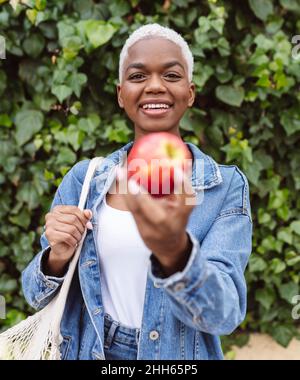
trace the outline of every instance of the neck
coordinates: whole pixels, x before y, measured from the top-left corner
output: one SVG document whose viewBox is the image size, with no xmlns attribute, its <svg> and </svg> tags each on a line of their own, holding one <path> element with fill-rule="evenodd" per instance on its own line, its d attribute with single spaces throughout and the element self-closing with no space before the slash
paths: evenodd
<svg viewBox="0 0 300 380">
<path fill-rule="evenodd" d="M 151 133 L 160 132 L 158 131 L 146 131 L 135 127 L 135 130 L 134 143 L 140 138 Z M 179 131 L 178 126 L 176 129 L 172 130 L 164 131 L 175 135 L 182 139 Z"/>
</svg>

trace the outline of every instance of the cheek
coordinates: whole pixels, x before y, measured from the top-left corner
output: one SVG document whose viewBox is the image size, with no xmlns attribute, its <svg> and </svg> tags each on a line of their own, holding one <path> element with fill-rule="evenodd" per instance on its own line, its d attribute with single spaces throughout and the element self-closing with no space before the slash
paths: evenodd
<svg viewBox="0 0 300 380">
<path fill-rule="evenodd" d="M 173 94 L 173 95 L 175 99 L 176 99 L 178 104 L 183 105 L 187 104 L 189 100 L 190 96 L 189 89 L 190 88 L 185 85 L 180 85 L 182 86 L 178 86 L 172 90 Z"/>
<path fill-rule="evenodd" d="M 189 94 L 185 93 L 187 92 L 183 92 L 179 94 L 178 94 L 177 98 L 177 102 L 180 107 L 186 107 L 188 106 L 189 98 Z"/>
<path fill-rule="evenodd" d="M 124 105 L 130 107 L 130 108 L 135 107 L 137 108 L 138 105 L 139 93 L 136 88 L 132 88 L 129 86 L 128 86 L 124 89 L 123 94 L 123 99 Z"/>
</svg>

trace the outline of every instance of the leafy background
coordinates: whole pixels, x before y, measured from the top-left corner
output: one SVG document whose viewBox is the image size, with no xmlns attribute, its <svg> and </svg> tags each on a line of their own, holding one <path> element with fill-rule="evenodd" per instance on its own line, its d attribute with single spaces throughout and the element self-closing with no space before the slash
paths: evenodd
<svg viewBox="0 0 300 380">
<path fill-rule="evenodd" d="M 6 60 L 0 60 L 0 213 L 1 222 L 0 259 L 0 292 L 7 300 L 7 319 L 0 321 L 2 330 L 14 324 L 32 312 L 25 302 L 21 292 L 20 273 L 39 250 L 39 241 L 45 216 L 56 188 L 64 175 L 77 160 L 110 153 L 133 138 L 133 130 L 130 122 L 117 106 L 115 86 L 117 82 L 119 52 L 128 34 L 144 23 L 158 22 L 176 29 L 186 38 L 194 54 L 197 95 L 194 107 L 187 112 L 181 123 L 181 130 L 185 140 L 193 142 L 219 162 L 237 164 L 246 174 L 250 183 L 254 227 L 253 252 L 246 274 L 248 285 L 248 311 L 246 319 L 235 333 L 222 342 L 227 349 L 232 342 L 244 344 L 249 331 L 259 331 L 271 334 L 281 345 L 287 345 L 292 337 L 298 336 L 297 323 L 291 316 L 293 296 L 299 294 L 300 244 L 300 154 L 300 97 L 299 93 L 300 61 L 292 58 L 292 36 L 300 32 L 300 0 L 250 0 L 246 1 L 188 0 L 143 1 L 107 0 L 102 1 L 82 0 L 52 0 L 8 1 L 0 0 L 0 35 L 6 39 Z"/>
</svg>

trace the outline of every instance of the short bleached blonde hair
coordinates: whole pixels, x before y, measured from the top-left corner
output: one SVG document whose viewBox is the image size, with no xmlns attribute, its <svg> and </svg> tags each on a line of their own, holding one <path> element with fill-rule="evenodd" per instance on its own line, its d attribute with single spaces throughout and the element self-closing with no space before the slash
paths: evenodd
<svg viewBox="0 0 300 380">
<path fill-rule="evenodd" d="M 194 60 L 192 53 L 187 43 L 181 35 L 172 29 L 167 27 L 162 26 L 156 23 L 151 24 L 147 24 L 136 29 L 128 38 L 125 42 L 120 54 L 119 63 L 119 82 L 121 82 L 123 78 L 124 63 L 128 55 L 128 50 L 132 45 L 141 40 L 153 37 L 153 38 L 158 37 L 167 39 L 173 42 L 180 47 L 188 68 L 188 78 L 191 83 L 193 74 Z"/>
</svg>

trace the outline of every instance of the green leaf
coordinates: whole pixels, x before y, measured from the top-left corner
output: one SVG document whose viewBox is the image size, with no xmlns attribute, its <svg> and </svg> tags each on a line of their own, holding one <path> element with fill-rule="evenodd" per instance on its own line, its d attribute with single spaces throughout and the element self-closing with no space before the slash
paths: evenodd
<svg viewBox="0 0 300 380">
<path fill-rule="evenodd" d="M 69 60 L 71 60 L 75 58 L 82 47 L 84 46 L 81 40 L 78 36 L 69 36 L 64 39 L 62 43 L 63 43 L 63 55 L 64 59 Z"/>
<path fill-rule="evenodd" d="M 272 15 L 274 11 L 273 6 L 273 4 L 271 0 L 248 0 L 249 2 L 250 7 L 256 16 L 257 17 L 263 21 L 267 21 L 265 20 L 269 17 L 268 16 Z"/>
<path fill-rule="evenodd" d="M 276 274 L 278 274 L 282 272 L 286 269 L 286 264 L 281 260 L 277 258 L 273 258 L 271 262 L 270 269 Z"/>
<path fill-rule="evenodd" d="M 272 334 L 273 338 L 281 345 L 284 347 L 287 347 L 292 339 L 294 334 L 293 335 L 293 331 L 288 327 L 284 326 L 273 327 Z"/>
<path fill-rule="evenodd" d="M 73 125 L 70 125 L 67 130 L 67 139 L 68 141 L 72 146 L 75 151 L 78 151 L 84 139 L 85 133 L 84 135 L 83 131 L 79 130 L 77 126 Z"/>
<path fill-rule="evenodd" d="M 203 112 L 195 108 L 189 108 L 185 113 L 184 115 L 180 121 L 180 128 L 186 131 L 191 131 L 195 133 L 196 134 L 200 134 L 203 130 L 205 126 L 204 121 Z"/>
<path fill-rule="evenodd" d="M 35 5 L 36 9 L 40 10 L 44 10 L 45 9 L 47 4 L 47 0 L 35 0 Z"/>
<path fill-rule="evenodd" d="M 27 9 L 26 11 L 26 15 L 32 24 L 35 24 L 38 12 L 36 9 Z"/>
<path fill-rule="evenodd" d="M 210 23 L 211 27 L 215 29 L 219 34 L 222 34 L 223 33 L 224 23 L 225 25 L 225 20 L 221 18 L 219 19 L 211 20 Z"/>
<path fill-rule="evenodd" d="M 16 291 L 18 287 L 17 281 L 15 279 L 11 278 L 6 274 L 2 274 L 0 280 L 0 294 L 2 294 Z"/>
<path fill-rule="evenodd" d="M 299 0 L 279 0 L 282 7 L 290 11 L 296 12 L 300 13 L 300 4 Z"/>
<path fill-rule="evenodd" d="M 116 31 L 116 27 L 111 24 L 101 20 L 89 20 L 85 21 L 81 21 L 77 24 L 80 29 L 82 26 L 85 32 L 86 36 L 93 47 L 93 48 L 97 48 L 106 43 L 110 40 Z"/>
<path fill-rule="evenodd" d="M 207 17 L 203 16 L 200 16 L 198 20 L 199 29 L 198 27 L 198 29 L 200 33 L 207 33 L 210 29 L 210 21 Z"/>
<path fill-rule="evenodd" d="M 39 196 L 35 187 L 31 182 L 27 182 L 23 184 L 22 184 L 19 190 L 18 189 L 17 197 L 18 201 L 19 201 L 26 204 L 29 210 L 32 210 L 39 206 Z"/>
<path fill-rule="evenodd" d="M 44 120 L 44 116 L 43 116 L 42 112 L 34 110 L 21 110 L 16 114 L 15 121 L 16 127 L 17 129 L 15 137 L 18 145 L 21 146 L 31 139 L 35 133 L 39 132 L 42 128 Z"/>
<path fill-rule="evenodd" d="M 31 219 L 30 220 L 30 215 L 27 209 L 23 209 L 16 215 L 14 215 L 9 217 L 9 221 L 13 224 L 25 228 L 23 229 L 27 229 L 29 227 Z"/>
<path fill-rule="evenodd" d="M 7 114 L 0 114 L 0 126 L 8 127 L 8 128 L 12 126 L 12 122 L 10 118 Z"/>
<path fill-rule="evenodd" d="M 274 41 L 270 39 L 265 37 L 263 34 L 260 34 L 255 37 L 254 41 L 259 48 L 265 51 L 267 51 L 273 48 L 274 45 Z"/>
<path fill-rule="evenodd" d="M 267 266 L 266 262 L 260 257 L 253 255 L 250 258 L 249 264 L 249 268 L 250 272 L 260 272 L 265 270 Z"/>
<path fill-rule="evenodd" d="M 296 234 L 300 235 L 300 221 L 293 221 L 290 225 L 291 230 L 295 232 Z"/>
<path fill-rule="evenodd" d="M 275 291 L 273 289 L 267 288 L 265 289 L 258 289 L 255 293 L 255 300 L 259 302 L 266 310 L 269 310 L 274 301 L 276 297 Z"/>
<path fill-rule="evenodd" d="M 24 50 L 26 54 L 34 58 L 36 58 L 40 55 L 43 50 L 45 46 L 45 42 L 44 38 L 42 34 L 33 34 L 24 40 L 23 45 Z"/>
<path fill-rule="evenodd" d="M 106 128 L 105 135 L 108 139 L 108 140 L 112 142 L 112 141 L 120 143 L 124 143 L 128 141 L 128 136 L 132 133 L 131 129 L 128 128 L 126 123 L 125 120 L 114 120 L 113 122 L 113 126 L 109 126 Z"/>
<path fill-rule="evenodd" d="M 206 65 L 205 65 L 201 67 L 197 74 L 194 74 L 193 79 L 194 83 L 201 89 L 213 74 L 214 72 L 214 71 L 210 66 Z"/>
<path fill-rule="evenodd" d="M 280 120 L 281 125 L 283 126 L 288 136 L 292 135 L 296 132 L 300 131 L 300 114 L 298 106 L 297 108 L 293 108 L 289 110 L 284 110 L 281 115 Z"/>
<path fill-rule="evenodd" d="M 259 224 L 265 224 L 270 222 L 271 220 L 271 215 L 269 213 L 265 212 L 265 209 L 261 208 L 259 208 L 258 211 L 258 220 Z"/>
<path fill-rule="evenodd" d="M 230 46 L 228 41 L 223 37 L 221 37 L 218 41 L 217 46 L 217 50 L 218 48 L 219 54 L 223 57 L 225 57 L 230 55 Z"/>
<path fill-rule="evenodd" d="M 270 193 L 268 205 L 268 209 L 277 209 L 284 205 L 288 200 L 289 194 L 290 194 L 289 190 L 285 188 L 286 189 L 279 190 L 279 189 L 274 191 Z"/>
<path fill-rule="evenodd" d="M 57 24 L 58 31 L 59 37 L 59 41 L 61 46 L 66 46 L 63 44 L 65 44 L 68 37 L 74 37 L 75 35 L 75 25 L 74 25 L 67 20 L 65 21 L 59 21 Z"/>
<path fill-rule="evenodd" d="M 130 6 L 127 1 L 123 0 L 114 0 L 108 7 L 110 11 L 113 16 L 117 16 L 121 17 L 125 15 L 130 12 Z"/>
<path fill-rule="evenodd" d="M 72 94 L 72 89 L 69 87 L 65 85 L 57 85 L 59 86 L 54 86 L 51 91 L 58 99 L 60 103 L 61 103 Z"/>
<path fill-rule="evenodd" d="M 62 147 L 64 148 L 61 148 L 57 157 L 56 162 L 58 165 L 62 165 L 73 164 L 76 162 L 76 156 L 74 152 L 70 149 L 66 147 Z"/>
<path fill-rule="evenodd" d="M 294 296 L 299 294 L 299 285 L 293 282 L 290 282 L 286 284 L 280 286 L 279 291 L 281 298 L 285 300 L 290 303 L 291 303 L 292 299 Z"/>
<path fill-rule="evenodd" d="M 216 89 L 216 94 L 217 98 L 223 102 L 232 106 L 239 107 L 240 107 L 243 101 L 244 97 L 244 89 L 241 87 L 236 87 L 228 85 L 219 85 Z"/>
<path fill-rule="evenodd" d="M 285 221 L 286 221 L 290 218 L 291 214 L 291 212 L 288 205 L 287 204 L 283 204 L 281 207 L 276 210 L 276 213 L 279 218 Z"/>
<path fill-rule="evenodd" d="M 7 326 L 14 326 L 19 323 L 26 318 L 26 314 L 25 313 L 15 309 L 11 309 L 7 312 L 5 322 L 6 327 Z"/>
<path fill-rule="evenodd" d="M 277 238 L 289 244 L 292 244 L 293 238 L 290 228 L 281 228 L 277 234 Z"/>
<path fill-rule="evenodd" d="M 87 81 L 87 76 L 84 74 L 75 72 L 71 74 L 67 81 L 69 86 L 73 91 L 77 97 L 80 97 L 81 90 L 83 86 Z"/>
</svg>

